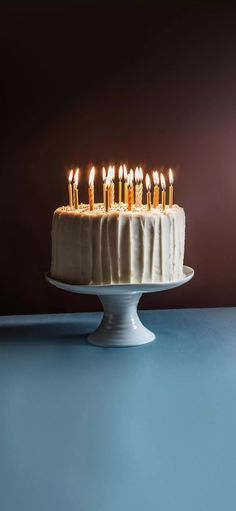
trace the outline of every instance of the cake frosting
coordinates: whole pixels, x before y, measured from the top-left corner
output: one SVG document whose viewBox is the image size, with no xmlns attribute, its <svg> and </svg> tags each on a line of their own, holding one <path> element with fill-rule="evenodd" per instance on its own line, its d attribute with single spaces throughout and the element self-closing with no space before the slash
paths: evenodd
<svg viewBox="0 0 236 511">
<path fill-rule="evenodd" d="M 183 275 L 184 246 L 185 242 L 185 214 L 183 208 L 176 205 L 171 208 L 167 206 L 164 211 L 160 207 L 154 208 L 149 211 L 143 206 L 128 212 L 126 206 L 116 205 L 106 214 L 102 204 L 96 204 L 92 212 L 87 205 L 81 203 L 78 210 L 68 206 L 57 208 L 53 215 L 52 232 L 52 248 L 51 277 L 57 280 L 73 284 L 89 284 L 150 283 L 180 280 Z"/>
</svg>

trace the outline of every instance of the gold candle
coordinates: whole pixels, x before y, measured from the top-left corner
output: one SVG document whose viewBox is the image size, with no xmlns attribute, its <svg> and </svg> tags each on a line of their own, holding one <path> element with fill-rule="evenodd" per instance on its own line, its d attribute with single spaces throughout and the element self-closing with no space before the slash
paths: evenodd
<svg viewBox="0 0 236 511">
<path fill-rule="evenodd" d="M 172 208 L 173 206 L 173 173 L 171 169 L 169 169 L 169 207 Z"/>
<path fill-rule="evenodd" d="M 110 168 L 112 169 L 111 173 L 112 177 L 111 188 L 111 207 L 113 207 L 115 202 L 115 167 L 114 165 Z"/>
<path fill-rule="evenodd" d="M 113 182 L 109 181 L 108 192 L 108 208 L 109 210 L 112 206 L 112 183 Z"/>
<path fill-rule="evenodd" d="M 140 207 L 142 206 L 143 190 L 143 172 L 141 166 L 139 169 L 139 178 L 140 182 L 139 189 L 139 202 Z"/>
<path fill-rule="evenodd" d="M 149 174 L 146 174 L 146 180 L 145 178 L 146 183 L 147 197 L 147 210 L 150 211 L 151 209 L 151 183 L 150 179 Z"/>
<path fill-rule="evenodd" d="M 132 169 L 131 168 L 129 173 L 130 179 L 131 193 L 132 207 L 134 204 L 134 173 Z"/>
<path fill-rule="evenodd" d="M 123 166 L 123 170 L 124 186 L 124 203 L 127 204 L 128 202 L 128 190 L 127 177 L 128 173 L 127 175 L 127 169 L 125 163 Z"/>
<path fill-rule="evenodd" d="M 140 186 L 139 173 L 139 169 L 140 168 L 136 167 L 135 172 L 135 204 L 137 208 L 140 204 L 139 205 L 140 199 Z"/>
<path fill-rule="evenodd" d="M 133 193 L 132 190 L 133 186 L 132 185 L 132 181 L 129 173 L 127 180 L 128 179 L 127 185 L 128 187 L 128 211 L 132 211 L 132 204 L 133 196 L 132 198 Z"/>
<path fill-rule="evenodd" d="M 74 170 L 71 170 L 68 177 L 68 188 L 69 202 L 69 206 L 72 207 L 73 207 L 73 203 L 72 190 L 73 171 Z"/>
<path fill-rule="evenodd" d="M 104 167 L 103 167 L 102 171 L 103 187 L 103 202 L 104 208 L 106 211 L 106 171 Z"/>
<path fill-rule="evenodd" d="M 128 184 L 126 181 L 124 184 L 124 201 L 126 205 L 128 202 Z"/>
<path fill-rule="evenodd" d="M 79 169 L 77 169 L 74 176 L 74 205 L 75 209 L 78 209 L 79 205 L 78 189 L 79 173 Z"/>
<path fill-rule="evenodd" d="M 120 205 L 122 202 L 122 185 L 123 171 L 123 167 L 124 166 L 120 165 L 119 170 L 119 195 L 118 200 Z"/>
<path fill-rule="evenodd" d="M 109 191 L 109 195 L 110 207 L 113 207 L 114 203 L 115 190 L 114 183 L 115 171 L 115 167 L 110 165 L 108 169 L 108 177 L 110 182 Z"/>
<path fill-rule="evenodd" d="M 105 208 L 106 212 L 108 212 L 110 207 L 110 192 L 111 182 L 108 176 L 106 179 L 105 185 L 106 187 L 106 191 Z"/>
<path fill-rule="evenodd" d="M 156 208 L 158 207 L 159 203 L 159 175 L 157 171 L 153 171 L 153 181 L 154 185 L 153 200 L 153 207 Z"/>
<path fill-rule="evenodd" d="M 94 185 L 95 169 L 93 166 L 90 172 L 89 179 L 89 186 L 88 190 L 89 200 L 89 208 L 91 212 L 94 208 Z"/>
<path fill-rule="evenodd" d="M 163 212 L 165 210 L 166 202 L 166 184 L 164 175 L 161 172 L 161 179 L 162 195 L 162 208 Z"/>
</svg>

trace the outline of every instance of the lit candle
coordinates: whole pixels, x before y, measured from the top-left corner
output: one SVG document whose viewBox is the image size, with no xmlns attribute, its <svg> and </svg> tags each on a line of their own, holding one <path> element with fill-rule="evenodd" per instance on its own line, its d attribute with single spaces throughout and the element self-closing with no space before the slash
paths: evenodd
<svg viewBox="0 0 236 511">
<path fill-rule="evenodd" d="M 140 168 L 136 167 L 135 172 L 135 204 L 137 208 L 140 204 L 139 205 L 140 199 L 140 176 L 139 169 Z"/>
<path fill-rule="evenodd" d="M 158 207 L 159 203 L 159 175 L 157 171 L 153 171 L 153 181 L 154 185 L 153 200 L 153 207 L 156 208 Z"/>
<path fill-rule="evenodd" d="M 133 187 L 132 174 L 129 173 L 127 176 L 128 195 L 128 211 L 130 211 L 132 210 L 133 190 L 132 192 Z"/>
<path fill-rule="evenodd" d="M 143 190 L 143 172 L 141 166 L 139 169 L 139 178 L 140 182 L 139 187 L 139 204 L 140 208 L 142 206 Z"/>
<path fill-rule="evenodd" d="M 112 177 L 111 186 L 111 207 L 113 207 L 115 200 L 115 167 L 114 165 L 110 168 L 112 169 L 111 172 Z"/>
<path fill-rule="evenodd" d="M 146 182 L 147 198 L 147 210 L 150 211 L 151 209 L 151 183 L 149 174 L 146 174 Z"/>
<path fill-rule="evenodd" d="M 169 207 L 172 208 L 173 206 L 173 173 L 171 169 L 169 169 Z"/>
<path fill-rule="evenodd" d="M 103 200 L 104 208 L 106 211 L 106 171 L 104 167 L 103 167 L 102 171 L 103 187 Z"/>
<path fill-rule="evenodd" d="M 113 207 L 115 198 L 115 188 L 114 184 L 115 172 L 115 166 L 110 165 L 108 169 L 108 175 L 110 182 L 109 192 L 110 198 L 110 207 Z"/>
<path fill-rule="evenodd" d="M 130 169 L 129 176 L 130 176 L 131 186 L 131 191 L 132 203 L 132 207 L 134 204 L 134 173 L 132 169 Z"/>
<path fill-rule="evenodd" d="M 105 207 L 106 212 L 108 212 L 110 207 L 111 207 L 110 201 L 111 199 L 110 189 L 111 187 L 111 181 L 109 177 L 107 177 L 106 180 L 105 184 L 106 188 L 106 192 Z"/>
<path fill-rule="evenodd" d="M 110 182 L 109 189 L 109 195 L 108 193 L 109 199 L 109 208 L 111 208 L 113 206 L 114 202 L 114 187 L 113 178 L 114 174 L 113 167 L 110 165 L 108 169 L 108 177 Z"/>
<path fill-rule="evenodd" d="M 124 163 L 123 169 L 124 185 L 124 203 L 127 204 L 128 202 L 128 190 L 127 175 L 128 175 L 126 166 Z"/>
<path fill-rule="evenodd" d="M 89 181 L 89 186 L 88 190 L 89 200 L 89 208 L 91 212 L 94 208 L 94 183 L 95 171 L 95 167 L 92 167 L 91 172 L 90 170 Z"/>
<path fill-rule="evenodd" d="M 122 202 L 122 185 L 123 171 L 123 167 L 124 166 L 120 165 L 119 170 L 119 196 L 118 201 L 119 199 L 119 204 L 123 203 Z"/>
<path fill-rule="evenodd" d="M 72 207 L 73 207 L 73 203 L 72 190 L 73 171 L 74 170 L 71 170 L 68 177 L 68 188 L 69 202 L 69 206 Z"/>
<path fill-rule="evenodd" d="M 78 189 L 79 174 L 79 170 L 77 167 L 77 169 L 74 176 L 74 205 L 75 209 L 78 209 L 79 204 Z"/>
<path fill-rule="evenodd" d="M 161 172 L 161 180 L 162 196 L 162 208 L 163 212 L 165 210 L 166 202 L 166 184 L 164 175 Z"/>
</svg>

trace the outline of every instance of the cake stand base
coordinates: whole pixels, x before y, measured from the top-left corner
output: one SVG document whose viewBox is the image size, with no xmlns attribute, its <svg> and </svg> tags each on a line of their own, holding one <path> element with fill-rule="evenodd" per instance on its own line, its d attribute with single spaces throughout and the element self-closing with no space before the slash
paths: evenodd
<svg viewBox="0 0 236 511">
<path fill-rule="evenodd" d="M 103 305 L 104 315 L 100 325 L 95 332 L 88 336 L 89 343 L 99 346 L 108 347 L 124 347 L 137 346 L 151 342 L 155 339 L 155 335 L 144 326 L 141 322 L 137 312 L 137 306 L 142 294 L 150 292 L 158 292 L 178 287 L 188 282 L 194 276 L 194 271 L 191 267 L 183 266 L 183 278 L 177 281 L 140 284 L 123 284 L 101 285 L 77 285 L 69 284 L 53 279 L 48 275 L 45 276 L 49 283 L 61 289 L 74 293 L 93 295 L 97 295 Z"/>
<path fill-rule="evenodd" d="M 155 335 L 142 324 L 137 313 L 137 306 L 141 297 L 141 293 L 126 294 L 108 295 L 98 296 L 103 305 L 104 315 L 101 323 L 94 333 L 89 335 L 88 340 L 91 344 L 99 346 L 121 347 L 136 346 L 151 342 L 155 339 Z"/>
</svg>

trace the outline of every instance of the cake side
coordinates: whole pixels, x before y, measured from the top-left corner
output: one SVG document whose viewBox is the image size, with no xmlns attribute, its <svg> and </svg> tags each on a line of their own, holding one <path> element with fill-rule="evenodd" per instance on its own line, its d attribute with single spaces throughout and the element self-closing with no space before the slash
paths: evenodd
<svg viewBox="0 0 236 511">
<path fill-rule="evenodd" d="M 52 227 L 52 250 L 51 275 L 54 279 L 73 284 L 107 284 L 130 283 L 147 283 L 180 280 L 183 275 L 183 268 L 185 237 L 185 216 L 183 208 L 176 205 L 163 211 L 159 208 L 147 212 L 145 208 L 130 212 L 116 208 L 108 213 L 103 212 L 101 205 L 97 205 L 94 211 L 89 211 L 88 207 L 82 204 L 78 210 L 67 207 L 58 208 L 54 213 Z"/>
</svg>

